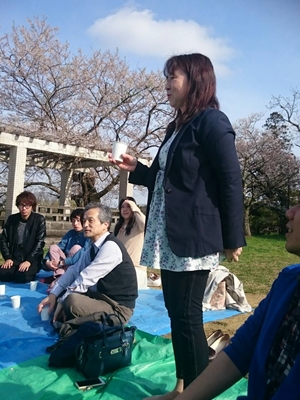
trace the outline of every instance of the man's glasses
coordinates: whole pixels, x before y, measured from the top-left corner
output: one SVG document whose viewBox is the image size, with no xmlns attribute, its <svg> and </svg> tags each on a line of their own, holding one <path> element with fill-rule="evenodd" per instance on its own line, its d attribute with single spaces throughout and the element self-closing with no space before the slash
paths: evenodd
<svg viewBox="0 0 300 400">
<path fill-rule="evenodd" d="M 28 209 L 33 206 L 30 205 L 20 204 L 18 206 L 19 209 Z"/>
</svg>

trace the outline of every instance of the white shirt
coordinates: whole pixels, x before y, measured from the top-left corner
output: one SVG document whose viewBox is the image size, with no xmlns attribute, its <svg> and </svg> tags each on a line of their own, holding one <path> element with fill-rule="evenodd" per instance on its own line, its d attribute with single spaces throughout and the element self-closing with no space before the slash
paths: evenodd
<svg viewBox="0 0 300 400">
<path fill-rule="evenodd" d="M 95 243 L 91 244 L 91 246 L 95 246 L 96 258 L 91 262 L 90 251 L 90 247 L 84 251 L 81 252 L 82 254 L 78 261 L 74 265 L 70 266 L 67 270 L 55 283 L 50 293 L 55 295 L 57 297 L 65 290 L 67 291 L 59 298 L 59 302 L 61 302 L 71 293 L 85 293 L 89 289 L 93 291 L 97 291 L 97 282 L 109 273 L 118 265 L 122 262 L 122 253 L 118 245 L 112 241 L 108 241 L 103 244 L 104 241 L 109 234 L 109 231 L 100 237 Z"/>
</svg>

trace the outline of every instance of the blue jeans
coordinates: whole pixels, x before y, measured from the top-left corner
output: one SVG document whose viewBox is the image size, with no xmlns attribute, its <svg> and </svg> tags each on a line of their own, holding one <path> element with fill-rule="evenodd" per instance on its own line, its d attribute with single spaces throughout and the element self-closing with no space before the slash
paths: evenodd
<svg viewBox="0 0 300 400">
<path fill-rule="evenodd" d="M 185 389 L 208 365 L 208 347 L 203 326 L 203 318 L 202 305 L 204 293 L 209 272 L 209 270 L 205 270 L 185 272 L 177 272 L 161 270 L 162 285 L 165 304 L 171 323 L 171 329 L 176 369 L 176 375 L 178 379 L 183 379 Z"/>
</svg>

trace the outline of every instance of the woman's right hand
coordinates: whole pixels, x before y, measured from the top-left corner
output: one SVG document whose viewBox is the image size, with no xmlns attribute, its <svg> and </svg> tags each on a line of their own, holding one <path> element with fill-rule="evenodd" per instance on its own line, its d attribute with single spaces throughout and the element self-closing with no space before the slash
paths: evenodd
<svg viewBox="0 0 300 400">
<path fill-rule="evenodd" d="M 239 256 L 241 255 L 242 251 L 242 247 L 235 249 L 224 249 L 225 256 L 228 262 L 231 263 L 232 261 L 237 262 L 239 261 Z"/>
<path fill-rule="evenodd" d="M 58 267 L 57 263 L 53 260 L 54 261 L 48 260 L 47 260 L 45 264 L 49 270 L 54 271 L 58 268 Z"/>
<path fill-rule="evenodd" d="M 134 157 L 126 153 L 122 154 L 123 161 L 117 161 L 112 158 L 112 154 L 110 153 L 108 156 L 110 162 L 118 166 L 120 169 L 132 172 L 134 171 L 137 165 L 137 159 Z"/>
</svg>

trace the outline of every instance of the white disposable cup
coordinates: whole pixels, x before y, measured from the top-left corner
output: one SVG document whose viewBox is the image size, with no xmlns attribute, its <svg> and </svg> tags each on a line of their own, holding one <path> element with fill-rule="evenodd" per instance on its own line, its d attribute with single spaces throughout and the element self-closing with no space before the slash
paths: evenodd
<svg viewBox="0 0 300 400">
<path fill-rule="evenodd" d="M 35 281 L 31 281 L 30 284 L 30 290 L 35 291 L 37 288 L 37 283 L 39 282 Z"/>
<path fill-rule="evenodd" d="M 121 154 L 126 153 L 127 147 L 128 147 L 127 144 L 123 143 L 119 141 L 115 141 L 113 144 L 112 151 L 112 158 L 117 161 L 123 161 L 123 159 L 121 156 Z"/>
<path fill-rule="evenodd" d="M 12 307 L 15 308 L 19 308 L 21 303 L 21 296 L 17 295 L 11 297 Z"/>
<path fill-rule="evenodd" d="M 5 285 L 1 284 L 3 285 L 0 285 L 0 295 L 5 295 L 5 288 L 6 290 Z"/>
<path fill-rule="evenodd" d="M 41 319 L 42 321 L 46 321 L 49 320 L 49 308 L 50 307 L 47 306 L 43 307 L 40 316 L 41 314 Z"/>
</svg>

